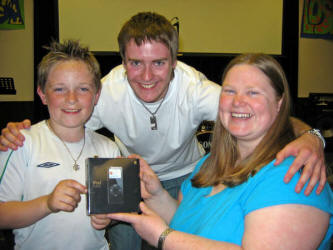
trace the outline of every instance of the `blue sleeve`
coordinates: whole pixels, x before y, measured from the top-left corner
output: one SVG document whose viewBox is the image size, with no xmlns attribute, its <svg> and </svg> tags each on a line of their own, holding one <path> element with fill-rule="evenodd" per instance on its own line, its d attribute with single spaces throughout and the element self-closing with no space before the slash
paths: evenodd
<svg viewBox="0 0 333 250">
<path fill-rule="evenodd" d="M 333 211 L 333 207 L 332 200 L 333 202 L 332 190 L 327 183 L 321 194 L 317 195 L 314 190 L 309 196 L 304 196 L 304 191 L 308 183 L 307 183 L 300 193 L 296 193 L 295 190 L 296 185 L 300 177 L 300 172 L 297 172 L 290 182 L 288 184 L 284 183 L 283 179 L 294 159 L 294 157 L 290 157 L 278 166 L 274 166 L 272 162 L 267 165 L 263 168 L 253 177 L 248 180 L 248 187 L 246 191 L 247 194 L 242 202 L 244 202 L 245 214 L 247 214 L 254 210 L 270 206 L 284 204 L 301 204 L 313 206 L 331 214 Z"/>
</svg>

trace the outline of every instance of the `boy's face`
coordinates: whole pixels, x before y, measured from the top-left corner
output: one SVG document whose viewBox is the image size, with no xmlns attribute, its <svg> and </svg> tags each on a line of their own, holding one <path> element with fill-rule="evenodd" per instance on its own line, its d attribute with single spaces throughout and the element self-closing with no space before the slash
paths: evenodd
<svg viewBox="0 0 333 250">
<path fill-rule="evenodd" d="M 39 87 L 37 91 L 44 105 L 48 106 L 52 126 L 55 131 L 59 131 L 59 129 L 63 129 L 82 128 L 85 123 L 89 118 L 93 110 L 94 106 L 97 102 L 100 94 L 96 89 L 92 73 L 88 69 L 87 65 L 83 62 L 78 60 L 71 60 L 67 61 L 61 61 L 55 64 L 51 69 L 49 73 L 44 93 Z"/>
<path fill-rule="evenodd" d="M 126 46 L 125 55 L 125 60 L 123 64 L 127 72 L 127 77 L 130 85 L 137 96 L 139 98 L 145 102 L 155 102 L 161 99 L 166 95 L 171 79 L 173 70 L 176 65 L 176 61 L 173 62 L 170 51 L 163 43 L 154 41 L 146 41 L 139 46 L 131 39 Z"/>
</svg>

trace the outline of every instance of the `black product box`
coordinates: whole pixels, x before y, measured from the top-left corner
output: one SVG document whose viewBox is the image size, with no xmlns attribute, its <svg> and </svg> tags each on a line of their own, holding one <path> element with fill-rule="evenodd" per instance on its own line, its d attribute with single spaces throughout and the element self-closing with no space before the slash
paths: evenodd
<svg viewBox="0 0 333 250">
<path fill-rule="evenodd" d="M 117 212 L 135 212 L 139 211 L 138 205 L 141 199 L 139 172 L 139 159 L 117 158 L 86 158 L 86 183 L 88 191 L 87 196 L 87 214 L 101 214 Z"/>
</svg>

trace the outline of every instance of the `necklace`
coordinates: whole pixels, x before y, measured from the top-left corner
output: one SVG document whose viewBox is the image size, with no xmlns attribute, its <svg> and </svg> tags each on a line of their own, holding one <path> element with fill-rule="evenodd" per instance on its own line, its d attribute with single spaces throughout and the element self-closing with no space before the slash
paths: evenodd
<svg viewBox="0 0 333 250">
<path fill-rule="evenodd" d="M 157 123 L 156 116 L 155 116 L 162 104 L 164 100 L 164 97 L 161 101 L 159 105 L 154 112 L 152 112 L 146 107 L 142 101 L 138 98 L 139 101 L 145 109 L 149 112 L 151 116 L 150 117 L 151 130 L 157 130 Z"/>
<path fill-rule="evenodd" d="M 80 169 L 79 164 L 77 164 L 77 162 L 81 156 L 84 148 L 85 146 L 85 132 L 84 134 L 84 138 L 83 145 L 79 154 L 76 159 L 73 156 L 71 152 L 65 142 L 57 135 L 56 134 L 52 127 L 50 126 L 49 121 L 48 119 L 46 122 L 46 123 L 51 132 L 57 137 L 58 137 L 65 147 L 73 161 L 74 161 L 73 168 L 74 171 L 76 171 Z"/>
</svg>

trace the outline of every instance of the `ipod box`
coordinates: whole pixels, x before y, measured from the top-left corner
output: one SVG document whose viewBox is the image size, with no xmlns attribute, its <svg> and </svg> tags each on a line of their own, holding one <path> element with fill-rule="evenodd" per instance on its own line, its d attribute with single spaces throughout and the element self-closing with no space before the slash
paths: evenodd
<svg viewBox="0 0 333 250">
<path fill-rule="evenodd" d="M 135 212 L 139 211 L 139 202 L 141 201 L 139 171 L 139 159 L 117 158 L 86 158 L 86 185 L 88 190 L 87 197 L 87 214 L 100 214 L 122 212 Z"/>
</svg>

